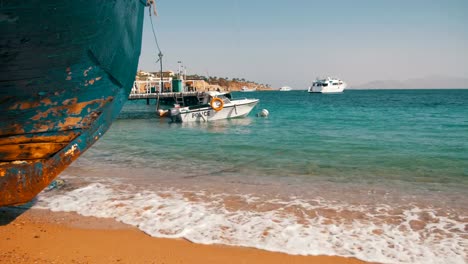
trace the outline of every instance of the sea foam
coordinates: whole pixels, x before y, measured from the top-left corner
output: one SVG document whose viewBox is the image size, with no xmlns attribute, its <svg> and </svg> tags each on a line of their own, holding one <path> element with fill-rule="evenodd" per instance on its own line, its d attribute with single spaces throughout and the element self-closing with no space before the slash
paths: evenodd
<svg viewBox="0 0 468 264">
<path fill-rule="evenodd" d="M 154 237 L 183 238 L 202 244 L 221 244 L 251 247 L 267 250 L 302 255 L 333 255 L 358 258 L 367 261 L 386 263 L 467 263 L 467 232 L 466 217 L 452 217 L 448 214 L 442 215 L 434 208 L 420 208 L 413 206 L 397 209 L 382 204 L 372 208 L 329 201 L 319 198 L 311 200 L 304 200 L 293 198 L 289 200 L 273 199 L 251 195 L 232 195 L 211 193 L 204 191 L 193 192 L 177 189 L 167 189 L 156 191 L 141 190 L 131 185 L 121 185 L 116 188 L 115 184 L 93 183 L 86 186 L 66 192 L 49 192 L 40 194 L 36 207 L 49 209 L 55 211 L 76 212 L 85 216 L 112 218 L 135 227 Z"/>
</svg>

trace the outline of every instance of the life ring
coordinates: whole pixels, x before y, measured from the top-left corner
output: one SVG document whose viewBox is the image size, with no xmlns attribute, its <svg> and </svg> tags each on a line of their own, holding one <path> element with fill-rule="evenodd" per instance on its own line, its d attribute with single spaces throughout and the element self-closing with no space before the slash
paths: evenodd
<svg viewBox="0 0 468 264">
<path fill-rule="evenodd" d="M 214 111 L 215 110 L 217 112 L 222 110 L 224 106 L 224 102 L 221 98 L 217 98 L 217 97 L 211 100 L 210 104 Z M 217 103 L 218 102 L 220 103 Z"/>
</svg>

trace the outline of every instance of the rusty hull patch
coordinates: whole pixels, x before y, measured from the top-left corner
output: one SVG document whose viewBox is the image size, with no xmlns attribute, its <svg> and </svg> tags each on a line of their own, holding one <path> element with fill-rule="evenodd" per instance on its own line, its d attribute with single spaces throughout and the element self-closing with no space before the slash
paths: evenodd
<svg viewBox="0 0 468 264">
<path fill-rule="evenodd" d="M 5 161 L 25 160 L 42 159 L 50 157 L 61 149 L 65 147 L 80 134 L 80 131 L 61 131 L 63 132 L 58 132 L 34 134 L 20 135 L 0 138 L 0 162 Z"/>
<path fill-rule="evenodd" d="M 0 195 L 0 206 L 7 205 L 21 204 L 29 201 L 37 195 L 41 191 L 50 184 L 50 182 L 74 160 L 79 156 L 81 152 L 75 144 L 61 151 L 51 158 L 46 160 L 42 159 L 14 164 L 14 162 L 0 164 L 0 175 L 4 175 L 0 179 L 0 189 L 4 190 Z"/>
<path fill-rule="evenodd" d="M 47 158 L 55 153 L 61 149 L 67 146 L 68 143 L 36 143 L 18 144 L 0 145 L 0 160 L 3 161 L 27 160 L 42 159 Z"/>
<path fill-rule="evenodd" d="M 18 135 L 6 137 L 0 139 L 0 145 L 4 150 L 0 149 L 0 153 L 7 149 L 13 148 L 13 153 L 21 147 L 23 152 L 25 148 L 29 148 L 28 152 L 33 152 L 40 149 L 39 153 L 43 156 L 34 156 L 35 154 L 30 154 L 29 158 L 40 157 L 44 156 L 45 158 L 30 160 L 25 159 L 8 162 L 9 161 L 0 162 L 0 206 L 20 204 L 28 202 L 32 199 L 41 191 L 62 171 L 72 162 L 80 156 L 82 152 L 91 146 L 109 127 L 113 120 L 117 115 L 125 98 L 126 94 L 121 92 L 114 95 L 119 99 L 114 101 L 114 96 L 110 96 L 105 100 L 97 100 L 92 103 L 80 104 L 80 106 L 86 114 L 84 118 L 80 118 L 81 125 L 86 125 L 87 129 L 80 129 L 65 131 L 48 132 L 36 135 Z M 59 124 L 64 130 L 66 126 L 78 120 L 76 119 L 67 119 L 75 117 L 69 117 L 61 120 L 69 120 Z M 92 111 L 88 112 L 88 108 L 95 109 L 96 104 L 103 107 L 97 111 Z M 74 108 L 70 111 L 79 111 Z M 65 112 L 69 109 L 64 108 Z M 106 111 L 106 114 L 101 114 Z"/>
<path fill-rule="evenodd" d="M 0 138 L 0 145 L 17 144 L 37 143 L 44 142 L 56 142 L 54 143 L 70 142 L 80 134 L 80 131 L 61 131 L 63 132 L 46 133 L 32 134 L 18 135 Z"/>
</svg>

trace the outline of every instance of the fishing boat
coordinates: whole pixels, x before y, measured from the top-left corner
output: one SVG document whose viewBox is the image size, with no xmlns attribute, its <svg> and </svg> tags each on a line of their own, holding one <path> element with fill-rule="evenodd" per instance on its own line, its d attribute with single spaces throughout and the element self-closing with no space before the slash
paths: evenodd
<svg viewBox="0 0 468 264">
<path fill-rule="evenodd" d="M 292 89 L 292 88 L 288 86 L 284 86 L 280 88 L 279 91 L 291 91 Z"/>
<path fill-rule="evenodd" d="M 244 117 L 248 115 L 259 101 L 258 99 L 239 99 L 233 100 L 230 93 L 212 92 L 207 92 L 201 103 L 182 107 L 178 105 L 171 109 L 170 108 L 169 116 L 173 122 L 205 122 L 218 120 Z"/>
<path fill-rule="evenodd" d="M 0 7 L 0 53 L 2 60 L 0 74 L 0 206 L 20 204 L 28 202 L 53 181 L 55 177 L 105 133 L 120 111 L 130 92 L 136 73 L 140 53 L 144 10 L 148 2 L 139 0 L 120 0 L 110 1 L 98 0 L 84 1 L 26 0 L 24 1 L 3 1 Z"/>
<path fill-rule="evenodd" d="M 326 77 L 328 78 L 322 79 L 317 78 L 309 88 L 308 91 L 310 93 L 339 93 L 343 92 L 347 85 L 344 81 L 341 80 L 336 78 Z"/>
<path fill-rule="evenodd" d="M 250 88 L 246 86 L 244 86 L 241 88 L 241 92 L 254 92 L 256 91 L 256 87 Z"/>
</svg>

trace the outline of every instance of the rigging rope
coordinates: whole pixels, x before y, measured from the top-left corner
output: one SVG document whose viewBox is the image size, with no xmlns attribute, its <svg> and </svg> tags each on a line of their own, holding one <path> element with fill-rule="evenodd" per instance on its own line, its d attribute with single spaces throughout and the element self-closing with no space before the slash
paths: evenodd
<svg viewBox="0 0 468 264">
<path fill-rule="evenodd" d="M 159 54 L 162 54 L 158 41 L 154 26 L 153 21 L 153 19 L 151 13 L 151 8 L 154 7 L 154 13 L 157 17 L 156 6 L 155 1 L 153 0 L 148 0 L 149 12 L 150 19 L 152 30 L 152 31 L 155 41 Z"/>
<path fill-rule="evenodd" d="M 162 61 L 163 55 L 160 48 L 155 30 L 151 13 L 151 9 L 153 6 L 154 15 L 156 15 L 157 16 L 155 0 L 147 0 L 147 6 L 149 6 L 149 13 L 152 30 L 152 31 L 157 48 L 159 53 L 158 54 L 159 59 L 155 62 L 160 64 L 160 83 L 159 92 L 163 92 L 163 63 Z M 160 104 L 160 93 L 158 93 L 157 100 L 157 104 L 156 109 L 159 110 Z"/>
</svg>

